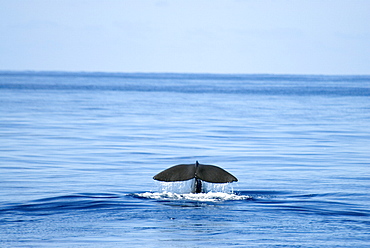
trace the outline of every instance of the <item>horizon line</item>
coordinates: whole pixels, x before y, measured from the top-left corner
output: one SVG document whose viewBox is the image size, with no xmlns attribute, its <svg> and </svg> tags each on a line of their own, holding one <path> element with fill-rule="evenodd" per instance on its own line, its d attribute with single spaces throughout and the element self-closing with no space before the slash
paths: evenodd
<svg viewBox="0 0 370 248">
<path fill-rule="evenodd" d="M 157 74 L 178 75 L 182 75 L 186 74 L 191 75 L 217 75 L 240 76 L 256 75 L 273 76 L 323 76 L 327 77 L 334 76 L 360 76 L 369 77 L 370 74 L 332 74 L 316 73 L 312 74 L 302 73 L 295 73 L 297 74 L 291 73 L 225 73 L 219 72 L 221 73 L 213 72 L 152 72 L 138 71 L 134 72 L 134 71 L 130 72 L 118 71 L 96 71 L 74 70 L 70 71 L 66 70 L 27 70 L 29 69 L 21 70 L 4 70 L 0 69 L 0 73 L 67 73 L 74 74 L 72 73 L 81 74 L 91 74 L 95 73 L 104 74 Z"/>
</svg>

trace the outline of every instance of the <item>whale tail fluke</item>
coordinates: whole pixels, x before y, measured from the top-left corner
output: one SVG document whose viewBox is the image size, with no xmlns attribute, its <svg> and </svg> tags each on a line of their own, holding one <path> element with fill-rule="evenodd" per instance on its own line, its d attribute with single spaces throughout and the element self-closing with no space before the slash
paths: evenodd
<svg viewBox="0 0 370 248">
<path fill-rule="evenodd" d="M 234 176 L 228 172 L 221 168 L 213 165 L 202 165 L 200 163 L 196 172 L 196 178 L 198 178 L 204 181 L 212 183 L 229 183 L 238 181 L 238 179 Z"/>
<path fill-rule="evenodd" d="M 194 178 L 195 173 L 196 169 L 194 165 L 195 164 L 179 164 L 181 165 L 176 165 L 165 170 L 159 173 L 152 178 L 159 181 L 173 182 L 174 181 L 183 181 L 188 180 Z"/>
<path fill-rule="evenodd" d="M 185 181 L 194 178 L 204 181 L 212 183 L 226 183 L 235 182 L 239 180 L 234 176 L 228 172 L 221 168 L 213 165 L 207 165 L 199 164 L 197 160 L 195 164 L 182 164 L 173 166 L 159 173 L 152 178 L 159 181 L 173 182 L 174 181 Z"/>
</svg>

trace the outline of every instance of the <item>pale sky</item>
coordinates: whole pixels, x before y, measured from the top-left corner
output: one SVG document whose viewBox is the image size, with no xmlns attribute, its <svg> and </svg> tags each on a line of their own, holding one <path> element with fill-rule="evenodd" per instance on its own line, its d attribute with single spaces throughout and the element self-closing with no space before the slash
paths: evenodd
<svg viewBox="0 0 370 248">
<path fill-rule="evenodd" d="M 241 73 L 298 74 L 370 74 L 370 0 L 364 0 L 244 0 L 121 0 L 0 0 L 0 70 L 74 71 L 123 72 L 178 72 L 201 73 Z"/>
</svg>

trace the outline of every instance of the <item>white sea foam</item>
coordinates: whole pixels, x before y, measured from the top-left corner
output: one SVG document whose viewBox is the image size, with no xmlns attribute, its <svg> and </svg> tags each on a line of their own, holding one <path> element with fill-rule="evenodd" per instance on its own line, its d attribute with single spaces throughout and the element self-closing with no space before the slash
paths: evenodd
<svg viewBox="0 0 370 248">
<path fill-rule="evenodd" d="M 167 200 L 187 200 L 191 201 L 210 202 L 224 201 L 239 200 L 245 200 L 253 198 L 250 196 L 242 195 L 238 195 L 230 193 L 216 192 L 200 193 L 196 194 L 192 193 L 183 194 L 168 192 L 163 193 L 155 192 L 144 192 L 146 193 L 141 193 L 135 194 L 139 197 L 148 198 L 148 199 Z"/>
</svg>

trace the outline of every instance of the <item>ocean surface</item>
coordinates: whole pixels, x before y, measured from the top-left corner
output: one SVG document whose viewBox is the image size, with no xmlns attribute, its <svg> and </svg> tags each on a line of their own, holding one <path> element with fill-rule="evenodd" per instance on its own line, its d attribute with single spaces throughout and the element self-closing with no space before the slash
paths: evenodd
<svg viewBox="0 0 370 248">
<path fill-rule="evenodd" d="M 17 72 L 1 71 L 0 76 L 0 247 L 7 247 L 370 247 L 370 76 L 249 75 L 111 73 Z M 196 162 L 220 166 L 237 177 L 239 182 L 230 184 L 208 184 L 206 193 L 190 194 L 191 182 L 160 183 L 153 180 L 155 174 L 173 165 Z"/>
</svg>

